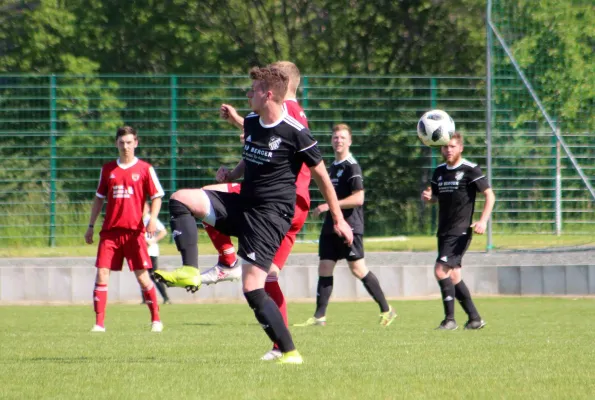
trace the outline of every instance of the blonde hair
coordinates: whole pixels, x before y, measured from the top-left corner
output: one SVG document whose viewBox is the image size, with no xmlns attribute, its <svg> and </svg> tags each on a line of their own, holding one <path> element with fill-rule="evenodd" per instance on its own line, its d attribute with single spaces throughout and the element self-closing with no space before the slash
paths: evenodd
<svg viewBox="0 0 595 400">
<path fill-rule="evenodd" d="M 301 77 L 300 72 L 297 66 L 293 63 L 289 61 L 278 61 L 271 64 L 270 66 L 276 68 L 280 69 L 282 71 L 288 76 L 289 80 L 288 89 L 292 94 L 296 93 L 300 83 Z"/>
<path fill-rule="evenodd" d="M 332 130 L 333 132 L 334 133 L 343 130 L 347 131 L 349 134 L 350 139 L 352 136 L 352 131 L 350 127 L 347 124 L 343 123 L 339 123 L 334 126 Z"/>
</svg>

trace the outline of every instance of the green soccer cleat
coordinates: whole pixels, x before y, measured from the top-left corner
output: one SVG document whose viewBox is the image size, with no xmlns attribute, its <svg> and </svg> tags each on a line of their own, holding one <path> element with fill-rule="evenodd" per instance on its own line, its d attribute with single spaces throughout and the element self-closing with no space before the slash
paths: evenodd
<svg viewBox="0 0 595 400">
<path fill-rule="evenodd" d="M 292 351 L 285 353 L 283 353 L 281 357 L 277 359 L 276 363 L 279 364 L 301 364 L 303 363 L 303 359 L 302 357 L 296 349 Z"/>
<path fill-rule="evenodd" d="M 379 320 L 380 325 L 386 327 L 390 325 L 396 318 L 397 314 L 394 309 L 390 306 L 388 311 L 380 314 L 380 322 Z"/>
<path fill-rule="evenodd" d="M 180 287 L 184 288 L 189 292 L 194 293 L 200 289 L 202 283 L 199 269 L 191 266 L 184 266 L 173 271 L 166 271 L 158 270 L 154 272 L 155 279 L 163 283 L 169 287 Z"/>
<path fill-rule="evenodd" d="M 326 326 L 326 317 L 317 318 L 315 317 L 310 317 L 306 322 L 297 324 L 294 324 L 295 327 L 300 327 L 319 326 Z"/>
</svg>

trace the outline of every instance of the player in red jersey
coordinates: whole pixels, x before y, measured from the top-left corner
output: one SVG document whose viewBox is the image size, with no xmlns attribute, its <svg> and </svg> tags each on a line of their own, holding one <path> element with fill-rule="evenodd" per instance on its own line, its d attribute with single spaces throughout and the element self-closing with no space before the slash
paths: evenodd
<svg viewBox="0 0 595 400">
<path fill-rule="evenodd" d="M 102 209 L 104 201 L 107 200 L 106 213 L 101 231 L 96 263 L 97 271 L 93 295 L 96 320 L 91 332 L 105 332 L 104 320 L 110 271 L 121 271 L 125 257 L 129 267 L 134 272 L 141 287 L 144 298 L 151 314 L 152 332 L 161 332 L 163 328 L 159 315 L 159 309 L 155 287 L 148 272 L 152 267 L 145 240 L 145 227 L 143 221 L 143 210 L 146 199 L 151 198 L 151 216 L 146 228 L 147 235 L 155 235 L 157 217 L 161 207 L 164 192 L 153 168 L 150 164 L 135 157 L 135 150 L 138 145 L 137 133 L 132 127 L 127 126 L 117 129 L 116 143 L 119 153 L 119 159 L 103 165 L 95 198 L 92 207 L 89 226 L 84 236 L 86 243 L 93 244 L 94 224 Z"/>
<path fill-rule="evenodd" d="M 296 200 L 295 211 L 290 228 L 276 253 L 264 287 L 266 292 L 275 302 L 280 310 L 286 325 L 288 324 L 287 309 L 285 298 L 278 282 L 279 273 L 285 264 L 297 237 L 307 218 L 310 207 L 310 197 L 309 188 L 311 177 L 310 169 L 304 164 L 301 169 L 296 180 Z M 224 281 L 232 281 L 241 279 L 241 268 L 237 262 L 237 258 L 234 247 L 229 236 L 224 235 L 206 224 L 203 224 L 219 254 L 218 263 L 212 268 L 201 274 L 202 284 L 212 284 Z M 289 77 L 288 89 L 284 101 L 284 107 L 289 115 L 308 128 L 308 122 L 304 111 L 297 101 L 297 91 L 300 81 L 300 72 L 295 64 L 287 61 L 279 61 L 270 65 L 284 71 Z M 231 105 L 223 104 L 220 110 L 221 117 L 238 127 L 242 129 L 244 120 Z M 240 178 L 243 174 L 243 161 L 232 171 L 222 167 L 218 172 L 217 177 L 218 182 L 229 182 Z M 206 189 L 239 193 L 241 186 L 238 182 L 207 186 Z M 280 357 L 281 353 L 276 345 L 263 356 L 263 360 L 270 360 Z"/>
</svg>

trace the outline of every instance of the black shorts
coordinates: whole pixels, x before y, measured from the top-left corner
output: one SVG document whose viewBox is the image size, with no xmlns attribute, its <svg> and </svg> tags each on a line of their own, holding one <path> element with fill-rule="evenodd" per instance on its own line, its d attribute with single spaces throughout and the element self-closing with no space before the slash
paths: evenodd
<svg viewBox="0 0 595 400">
<path fill-rule="evenodd" d="M 462 267 L 462 259 L 471 242 L 472 236 L 471 231 L 468 234 L 459 236 L 438 236 L 438 254 L 436 262 L 452 268 L 458 267 Z"/>
<path fill-rule="evenodd" d="M 237 237 L 239 246 L 238 255 L 245 261 L 255 265 L 267 272 L 269 271 L 274 257 L 291 224 L 291 216 L 268 206 L 245 207 L 245 202 L 238 193 L 230 193 L 205 190 L 215 211 L 216 217 L 215 229 L 224 234 Z"/>
<path fill-rule="evenodd" d="M 321 234 L 319 238 L 319 256 L 320 260 L 330 260 L 337 261 L 343 259 L 345 259 L 350 262 L 364 258 L 363 234 L 353 234 L 353 242 L 351 247 L 344 243 L 344 239 L 333 233 L 334 234 Z"/>
</svg>

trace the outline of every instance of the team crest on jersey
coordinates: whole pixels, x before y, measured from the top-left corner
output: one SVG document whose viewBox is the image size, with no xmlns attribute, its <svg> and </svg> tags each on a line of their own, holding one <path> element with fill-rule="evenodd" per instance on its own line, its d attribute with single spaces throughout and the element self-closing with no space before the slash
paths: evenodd
<svg viewBox="0 0 595 400">
<path fill-rule="evenodd" d="M 340 170 L 337 172 L 337 176 L 338 178 L 341 177 L 344 171 L 345 170 L 340 169 L 342 170 Z"/>
<path fill-rule="evenodd" d="M 459 181 L 463 178 L 464 174 L 464 172 L 462 171 L 460 171 L 456 173 L 455 178 L 458 182 Z"/>
<path fill-rule="evenodd" d="M 269 140 L 269 148 L 272 150 L 277 150 L 279 147 L 281 143 L 281 138 L 276 136 L 272 136 Z"/>
<path fill-rule="evenodd" d="M 134 182 L 135 180 L 135 182 L 139 180 L 140 179 L 140 175 L 138 174 L 132 174 L 132 178 Z"/>
</svg>

